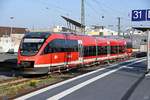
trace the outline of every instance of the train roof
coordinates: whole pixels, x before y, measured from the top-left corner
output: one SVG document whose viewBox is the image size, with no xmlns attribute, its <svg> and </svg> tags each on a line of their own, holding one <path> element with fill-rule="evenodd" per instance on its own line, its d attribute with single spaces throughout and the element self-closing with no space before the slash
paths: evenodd
<svg viewBox="0 0 150 100">
<path fill-rule="evenodd" d="M 91 36 L 83 34 L 72 33 L 70 32 L 67 33 L 63 32 L 64 33 L 60 32 L 62 33 L 54 32 L 29 32 L 25 34 L 25 38 L 45 38 L 45 39 L 49 37 L 49 36 L 53 34 L 54 35 L 55 34 L 59 35 L 57 34 L 62 35 L 66 35 L 71 36 L 70 38 L 72 37 L 73 38 L 72 36 L 75 36 L 74 39 L 76 37 L 77 38 L 84 39 L 82 40 L 86 42 L 84 43 L 88 43 L 92 44 L 93 39 L 96 38 L 97 40 L 101 40 L 101 43 L 106 44 L 107 44 L 107 41 L 111 42 L 109 43 L 114 45 L 119 44 L 124 44 L 125 40 L 120 38 L 121 39 L 116 39 L 104 37 L 99 37 Z M 88 42 L 87 40 L 88 38 Z"/>
<path fill-rule="evenodd" d="M 27 38 L 48 38 L 51 33 L 49 32 L 29 32 L 27 33 L 26 33 L 24 37 Z"/>
</svg>

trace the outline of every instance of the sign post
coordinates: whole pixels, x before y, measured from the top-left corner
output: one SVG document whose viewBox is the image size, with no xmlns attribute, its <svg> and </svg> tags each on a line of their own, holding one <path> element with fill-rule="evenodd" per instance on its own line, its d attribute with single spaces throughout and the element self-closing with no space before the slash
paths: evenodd
<svg viewBox="0 0 150 100">
<path fill-rule="evenodd" d="M 146 9 L 148 10 L 132 10 L 132 21 L 150 21 L 150 9 Z M 147 71 L 149 71 L 150 69 L 150 28 L 147 28 Z"/>
<path fill-rule="evenodd" d="M 147 42 L 147 71 L 149 71 L 150 69 L 150 30 L 148 30 L 147 33 L 148 37 Z"/>
<path fill-rule="evenodd" d="M 150 30 L 147 31 L 148 37 L 147 43 L 148 41 L 147 46 L 147 51 L 148 49 L 147 54 L 147 71 L 149 71 L 150 69 Z M 148 10 L 147 11 L 147 21 L 150 21 L 150 9 Z"/>
<path fill-rule="evenodd" d="M 150 9 L 148 10 L 147 11 L 147 21 L 150 21 Z M 149 29 L 149 31 L 150 31 L 150 30 Z"/>
</svg>

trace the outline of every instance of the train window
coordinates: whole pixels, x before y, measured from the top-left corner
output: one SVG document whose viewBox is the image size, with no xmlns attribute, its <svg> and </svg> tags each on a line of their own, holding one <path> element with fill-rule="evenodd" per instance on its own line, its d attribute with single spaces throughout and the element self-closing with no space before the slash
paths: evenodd
<svg viewBox="0 0 150 100">
<path fill-rule="evenodd" d="M 92 56 L 93 52 L 92 53 L 92 48 L 93 47 L 89 46 L 88 56 Z"/>
<path fill-rule="evenodd" d="M 84 46 L 84 57 L 91 56 L 96 56 L 96 46 Z"/>
<path fill-rule="evenodd" d="M 51 48 L 50 50 L 49 43 L 45 48 L 44 50 L 44 54 L 46 54 L 51 53 Z"/>
<path fill-rule="evenodd" d="M 117 54 L 118 52 L 118 46 L 111 46 L 111 54 Z"/>
<path fill-rule="evenodd" d="M 85 46 L 84 49 L 84 57 L 91 56 L 96 56 L 96 46 Z M 98 46 L 97 49 L 98 55 L 106 55 L 108 50 L 108 46 Z"/>
<path fill-rule="evenodd" d="M 78 44 L 77 40 L 66 40 L 66 46 L 67 52 L 77 52 L 78 50 Z"/>
<path fill-rule="evenodd" d="M 98 48 L 97 52 L 98 50 L 98 55 L 101 55 L 101 46 L 96 47 Z"/>
<path fill-rule="evenodd" d="M 84 46 L 83 51 L 84 49 L 84 55 L 83 53 L 84 57 L 88 56 L 88 53 L 89 51 L 87 46 Z"/>
<path fill-rule="evenodd" d="M 77 52 L 78 50 L 78 44 L 77 40 L 70 40 L 60 39 L 56 39 L 52 41 L 46 46 L 46 47 L 44 51 L 44 53 L 48 53 L 63 52 Z"/>
<path fill-rule="evenodd" d="M 110 54 L 111 52 L 111 47 L 109 46 L 107 46 L 107 53 Z"/>
<path fill-rule="evenodd" d="M 60 52 L 64 52 L 65 50 L 65 43 L 63 39 L 57 39 L 52 41 L 45 47 L 44 52 L 44 54 L 51 53 Z"/>
<path fill-rule="evenodd" d="M 127 42 L 127 48 L 132 48 L 132 42 Z"/>
<path fill-rule="evenodd" d="M 116 53 L 116 49 L 115 46 L 111 46 L 111 54 L 115 54 Z"/>
<path fill-rule="evenodd" d="M 102 55 L 103 54 L 103 50 L 102 46 L 98 46 L 98 55 Z"/>
<path fill-rule="evenodd" d="M 92 56 L 96 56 L 96 46 L 92 46 Z"/>
<path fill-rule="evenodd" d="M 52 40 L 54 41 L 50 42 L 49 46 L 52 50 L 52 53 L 59 52 L 65 52 L 65 40 L 61 39 L 55 39 L 57 40 Z"/>
<path fill-rule="evenodd" d="M 98 46 L 98 55 L 106 55 L 108 50 L 107 51 L 107 46 Z"/>
<path fill-rule="evenodd" d="M 124 46 L 119 46 L 119 53 L 124 53 L 125 51 L 125 46 L 123 45 Z"/>
<path fill-rule="evenodd" d="M 111 46 L 111 54 L 116 54 L 116 50 L 117 51 L 115 46 Z"/>
<path fill-rule="evenodd" d="M 103 49 L 103 54 L 105 54 L 106 56 L 107 52 L 107 46 L 104 46 Z"/>
<path fill-rule="evenodd" d="M 93 48 L 92 46 L 89 46 L 89 53 L 88 51 L 89 55 L 89 56 L 93 56 L 93 51 L 94 53 Z"/>
</svg>

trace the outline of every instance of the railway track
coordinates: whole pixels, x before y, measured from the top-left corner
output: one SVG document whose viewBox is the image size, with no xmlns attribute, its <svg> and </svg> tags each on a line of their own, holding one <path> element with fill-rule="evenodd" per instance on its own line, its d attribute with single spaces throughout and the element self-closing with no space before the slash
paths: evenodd
<svg viewBox="0 0 150 100">
<path fill-rule="evenodd" d="M 7 82 L 2 82 L 0 85 L 0 87 L 7 85 L 11 85 L 10 84 L 12 85 L 24 82 L 31 80 L 29 79 L 24 78 L 21 78 L 17 79 L 11 80 L 13 79 L 9 80 L 5 81 Z"/>
<path fill-rule="evenodd" d="M 41 88 L 46 86 L 49 85 L 57 83 L 61 81 L 63 81 L 67 79 L 72 78 L 85 73 L 95 70 L 100 68 L 105 67 L 109 65 L 118 63 L 119 62 L 123 62 L 121 61 L 114 61 L 116 62 L 108 63 L 104 63 L 100 65 L 94 64 L 87 66 L 76 69 L 71 70 L 67 72 L 55 72 L 48 75 L 41 76 L 23 77 L 18 77 L 13 79 L 2 81 L 0 84 L 0 90 L 3 87 L 15 86 L 26 83 L 27 84 L 28 84 L 27 88 L 30 84 L 31 83 L 33 82 L 31 81 L 39 81 L 41 82 L 46 81 L 45 83 L 41 83 L 43 84 L 38 86 L 32 88 L 32 87 L 28 90 L 29 89 L 25 90 L 24 90 L 23 94 L 27 92 L 24 91 L 32 92 L 31 91 L 38 89 L 36 88 Z M 12 97 L 16 96 L 16 94 L 10 95 L 12 96 L 6 94 L 6 96 L 8 96 L 8 98 L 14 98 Z M 19 90 L 17 91 L 23 91 L 21 90 L 17 89 Z M 20 94 L 20 92 L 16 93 L 19 94 Z M 132 59 L 134 58 L 129 58 Z M 51 80 L 49 81 L 46 80 Z M 1 95 L 0 98 L 2 97 Z M 129 60 L 128 58 L 127 60 Z M 7 88 L 6 90 L 8 90 Z"/>
<path fill-rule="evenodd" d="M 62 72 L 58 71 L 47 74 L 49 75 L 40 76 L 42 75 L 38 76 L 33 76 L 29 77 L 28 75 L 28 78 L 22 77 L 18 77 L 6 80 L 1 81 L 0 83 L 0 87 L 6 85 L 11 84 L 15 84 L 29 81 L 35 79 L 40 79 L 38 80 L 42 79 L 46 79 L 46 78 L 51 75 L 58 76 L 56 74 L 60 75 L 61 74 L 65 74 L 69 72 L 70 73 L 78 73 L 79 72 L 81 74 L 94 70 L 95 70 L 102 67 L 108 66 L 110 64 L 115 64 L 119 62 L 122 62 L 120 61 L 116 61 L 111 63 L 106 63 L 106 62 L 102 64 L 103 63 L 99 64 L 93 64 L 89 65 L 76 69 L 74 69 L 67 71 Z M 129 58 L 132 59 L 134 58 Z"/>
</svg>

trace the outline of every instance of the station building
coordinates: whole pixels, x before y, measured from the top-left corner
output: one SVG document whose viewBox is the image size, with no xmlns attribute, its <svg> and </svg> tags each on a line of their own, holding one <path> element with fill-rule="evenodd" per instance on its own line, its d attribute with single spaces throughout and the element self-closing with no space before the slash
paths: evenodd
<svg viewBox="0 0 150 100">
<path fill-rule="evenodd" d="M 0 53 L 11 52 L 9 51 L 13 52 L 17 52 L 19 47 L 20 42 L 24 35 L 28 30 L 27 28 L 13 27 L 6 27 L 0 26 Z"/>
<path fill-rule="evenodd" d="M 103 36 L 114 36 L 118 35 L 118 32 L 114 31 L 110 29 L 105 28 L 104 26 L 99 26 L 93 25 L 90 27 L 86 27 L 86 34 L 92 35 Z"/>
</svg>

